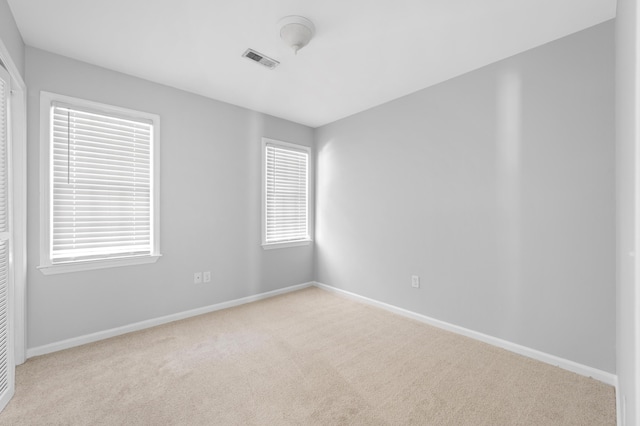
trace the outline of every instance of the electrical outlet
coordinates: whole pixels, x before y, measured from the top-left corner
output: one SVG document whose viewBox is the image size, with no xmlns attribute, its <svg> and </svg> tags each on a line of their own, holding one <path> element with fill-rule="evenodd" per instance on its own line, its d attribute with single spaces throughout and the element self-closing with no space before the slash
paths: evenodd
<svg viewBox="0 0 640 426">
<path fill-rule="evenodd" d="M 200 272 L 195 272 L 194 275 L 194 279 L 193 281 L 195 284 L 202 283 L 202 273 Z"/>
<path fill-rule="evenodd" d="M 411 286 L 414 288 L 419 288 L 420 286 L 420 281 L 419 276 L 415 275 L 412 275 L 411 278 Z"/>
<path fill-rule="evenodd" d="M 207 283 L 211 281 L 211 271 L 205 271 L 203 274 L 203 280 L 206 284 Z"/>
</svg>

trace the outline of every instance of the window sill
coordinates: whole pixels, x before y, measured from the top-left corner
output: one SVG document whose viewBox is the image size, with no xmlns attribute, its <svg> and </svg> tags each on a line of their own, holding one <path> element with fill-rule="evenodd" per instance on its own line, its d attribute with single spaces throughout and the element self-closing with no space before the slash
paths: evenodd
<svg viewBox="0 0 640 426">
<path fill-rule="evenodd" d="M 155 263 L 161 256 L 160 254 L 156 255 L 124 258 L 97 260 L 72 262 L 66 263 L 39 266 L 38 268 L 43 274 L 48 275 L 67 273 L 74 272 L 100 269 L 125 266 L 145 264 Z"/>
<path fill-rule="evenodd" d="M 303 246 L 307 246 L 311 244 L 312 240 L 302 240 L 298 241 L 278 243 L 263 243 L 261 247 L 265 250 L 267 250 L 285 248 Z"/>
</svg>

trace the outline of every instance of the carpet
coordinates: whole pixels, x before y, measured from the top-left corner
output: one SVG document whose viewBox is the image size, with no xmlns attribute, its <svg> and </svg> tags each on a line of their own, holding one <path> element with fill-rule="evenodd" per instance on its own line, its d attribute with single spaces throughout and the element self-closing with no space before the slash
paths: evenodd
<svg viewBox="0 0 640 426">
<path fill-rule="evenodd" d="M 16 394 L 0 417 L 1 425 L 444 425 L 615 425 L 615 389 L 606 384 L 455 334 L 314 288 L 307 289 L 34 358 L 16 368 Z"/>
</svg>

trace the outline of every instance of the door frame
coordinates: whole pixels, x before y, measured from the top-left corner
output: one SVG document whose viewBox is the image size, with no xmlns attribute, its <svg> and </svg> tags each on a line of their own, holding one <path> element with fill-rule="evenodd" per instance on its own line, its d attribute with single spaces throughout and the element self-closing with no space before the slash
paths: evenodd
<svg viewBox="0 0 640 426">
<path fill-rule="evenodd" d="M 14 358 L 15 364 L 19 365 L 25 362 L 27 341 L 26 330 L 26 313 L 27 259 L 26 243 L 27 213 L 27 124 L 26 120 L 27 92 L 27 87 L 5 44 L 0 39 L 0 59 L 7 69 L 11 78 L 10 117 L 11 134 L 9 151 L 10 155 L 9 160 L 10 185 L 9 194 L 12 204 L 10 214 L 12 229 L 12 257 L 10 263 L 13 279 L 11 291 L 14 297 L 12 322 L 13 326 Z"/>
</svg>

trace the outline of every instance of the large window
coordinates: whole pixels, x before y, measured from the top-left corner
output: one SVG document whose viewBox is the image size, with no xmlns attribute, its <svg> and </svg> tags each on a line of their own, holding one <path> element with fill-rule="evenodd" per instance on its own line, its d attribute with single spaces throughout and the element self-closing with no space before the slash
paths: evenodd
<svg viewBox="0 0 640 426">
<path fill-rule="evenodd" d="M 264 168 L 263 177 L 263 248 L 274 248 L 306 244 L 310 242 L 309 221 L 309 171 L 310 149 L 304 146 L 263 138 L 263 164 Z"/>
<path fill-rule="evenodd" d="M 159 257 L 158 224 L 158 146 L 159 116 L 43 92 L 41 96 L 43 131 L 43 203 L 41 270 L 46 273 L 68 271 L 153 262 Z"/>
</svg>

